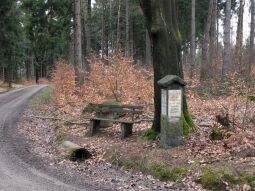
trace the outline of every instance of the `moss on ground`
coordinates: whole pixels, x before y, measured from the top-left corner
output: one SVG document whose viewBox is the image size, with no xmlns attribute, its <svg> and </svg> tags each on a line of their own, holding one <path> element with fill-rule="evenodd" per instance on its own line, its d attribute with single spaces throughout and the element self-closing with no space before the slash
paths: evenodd
<svg viewBox="0 0 255 191">
<path fill-rule="evenodd" d="M 198 128 L 197 127 L 194 122 L 192 118 L 190 112 L 189 114 L 188 110 L 184 110 L 183 115 L 183 133 L 184 135 L 188 135 L 190 131 L 190 130 L 194 130 Z"/>
<path fill-rule="evenodd" d="M 147 130 L 143 133 L 143 138 L 146 140 L 150 141 L 155 140 L 158 138 L 159 135 L 160 134 L 153 129 L 151 128 Z"/>
<path fill-rule="evenodd" d="M 224 169 L 219 170 L 205 169 L 202 174 L 200 178 L 196 181 L 201 184 L 204 188 L 217 191 L 224 190 L 226 189 L 226 185 L 225 182 L 226 182 L 230 185 L 236 185 L 247 184 L 251 186 L 251 187 L 255 187 L 255 176 L 248 174 L 244 172 L 235 174 L 228 170 Z"/>
<path fill-rule="evenodd" d="M 158 162 L 152 162 L 148 161 L 148 158 L 137 155 L 132 155 L 125 157 L 119 157 L 119 155 L 115 155 L 116 158 L 112 158 L 112 161 L 111 161 L 113 165 L 118 165 L 118 167 L 123 167 L 130 170 L 134 170 L 142 172 L 148 174 L 150 174 L 155 177 L 163 181 L 177 181 L 179 180 L 186 175 L 188 171 L 187 167 L 181 166 L 168 166 L 162 162 L 156 161 Z"/>
</svg>

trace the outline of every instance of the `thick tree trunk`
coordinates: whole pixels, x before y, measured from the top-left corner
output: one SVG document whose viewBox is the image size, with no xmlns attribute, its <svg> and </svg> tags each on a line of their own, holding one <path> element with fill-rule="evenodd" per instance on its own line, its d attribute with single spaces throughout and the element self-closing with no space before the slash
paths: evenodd
<svg viewBox="0 0 255 191">
<path fill-rule="evenodd" d="M 74 66 L 76 78 L 76 80 L 75 80 L 77 85 L 82 85 L 83 81 L 80 71 L 80 70 L 82 67 L 82 54 L 81 37 L 81 4 L 80 0 L 74 0 Z"/>
<path fill-rule="evenodd" d="M 157 83 L 160 79 L 170 74 L 179 76 L 183 79 L 183 73 L 181 63 L 181 38 L 177 23 L 176 10 L 176 1 L 174 0 L 169 1 L 163 0 L 142 0 L 141 3 L 147 22 L 148 29 L 152 42 L 153 68 L 154 66 L 154 97 L 155 113 L 154 118 L 153 127 L 155 131 L 160 132 L 161 100 L 161 90 Z"/>
<path fill-rule="evenodd" d="M 206 23 L 203 36 L 202 49 L 202 61 L 200 75 L 200 81 L 202 81 L 206 80 L 209 76 L 209 59 L 208 55 L 209 49 L 209 42 L 210 32 L 212 17 L 213 5 L 213 1 L 215 0 L 210 0 L 208 13 L 206 21 Z"/>
<path fill-rule="evenodd" d="M 191 20 L 191 48 L 190 52 L 191 56 L 190 75 L 190 79 L 194 78 L 193 77 L 194 69 L 195 65 L 196 49 L 195 39 L 196 35 L 196 23 L 195 16 L 196 0 L 192 0 L 192 9 L 191 13 L 192 11 Z"/>
<path fill-rule="evenodd" d="M 223 59 L 222 76 L 222 80 L 224 80 L 229 71 L 230 63 L 230 56 L 231 46 L 230 42 L 231 34 L 231 0 L 226 0 L 226 11 L 224 26 L 224 52 Z"/>
<path fill-rule="evenodd" d="M 236 69 L 240 72 L 241 72 L 242 62 L 242 55 L 243 37 L 243 22 L 244 4 L 244 0 L 240 0 L 239 3 L 240 3 L 238 13 L 238 23 L 237 28 L 236 39 L 235 56 L 235 69 Z"/>
</svg>

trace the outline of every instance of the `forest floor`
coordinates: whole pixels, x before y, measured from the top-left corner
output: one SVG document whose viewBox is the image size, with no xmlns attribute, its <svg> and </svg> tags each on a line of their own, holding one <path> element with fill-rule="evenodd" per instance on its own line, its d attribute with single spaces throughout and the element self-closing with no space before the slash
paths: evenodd
<svg viewBox="0 0 255 191">
<path fill-rule="evenodd" d="M 19 88 L 26 87 L 28 85 L 32 85 L 30 84 L 22 84 L 24 83 L 20 84 L 22 83 L 18 84 L 20 83 L 15 84 L 17 83 L 12 84 L 12 88 L 10 88 L 9 89 L 8 84 L 4 83 L 1 81 L 0 82 L 0 93 L 3 93 L 9 91 L 11 89 Z"/>
<path fill-rule="evenodd" d="M 117 190 L 202 190 L 206 189 L 215 190 L 255 190 L 255 127 L 254 114 L 255 106 L 254 102 L 248 102 L 241 96 L 222 96 L 214 95 L 205 91 L 205 87 L 201 90 L 198 86 L 191 86 L 187 93 L 190 110 L 196 123 L 198 128 L 185 137 L 183 145 L 169 150 L 160 149 L 158 139 L 154 140 L 145 140 L 143 135 L 151 126 L 151 122 L 145 122 L 135 125 L 132 137 L 120 140 L 120 129 L 118 125 L 103 129 L 93 137 L 87 137 L 88 122 L 81 113 L 82 107 L 72 108 L 72 114 L 58 109 L 53 101 L 49 90 L 45 90 L 32 101 L 29 108 L 25 112 L 18 124 L 21 133 L 27 137 L 28 141 L 32 146 L 32 152 L 50 161 L 55 165 L 66 166 L 70 168 L 75 169 L 81 173 L 88 173 L 94 176 L 99 184 L 101 183 L 113 185 L 113 188 Z M 72 162 L 68 159 L 67 154 L 61 146 L 62 140 L 67 140 L 72 141 L 87 149 L 92 153 L 92 157 L 84 162 Z M 225 116 L 227 113 L 233 123 L 227 128 L 216 122 L 216 115 Z M 67 119 L 71 119 L 84 122 L 84 125 L 71 125 L 63 122 L 58 118 Z M 212 132 L 223 137 L 218 140 L 212 140 Z M 151 116 L 153 112 L 147 111 L 144 116 Z M 103 168 L 102 173 L 98 173 L 98 167 Z M 44 117 L 52 117 L 57 120 L 47 119 Z M 213 91 L 211 87 L 206 91 Z M 221 94 L 226 92 L 217 92 Z M 221 91 L 226 89 L 220 88 Z"/>
</svg>

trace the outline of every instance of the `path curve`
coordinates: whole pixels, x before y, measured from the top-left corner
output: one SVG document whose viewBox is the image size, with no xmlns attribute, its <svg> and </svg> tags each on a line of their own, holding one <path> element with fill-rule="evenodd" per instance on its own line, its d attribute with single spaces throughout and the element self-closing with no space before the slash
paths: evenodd
<svg viewBox="0 0 255 191">
<path fill-rule="evenodd" d="M 31 154 L 26 146 L 22 140 L 19 136 L 15 124 L 32 97 L 46 86 L 42 85 L 38 85 L 11 91 L 0 95 L 0 191 L 72 191 L 87 190 L 91 191 L 96 190 L 104 190 L 97 188 L 97 189 L 93 187 L 93 183 L 90 185 L 76 187 L 74 182 L 73 186 L 68 181 L 60 180 L 60 178 L 55 178 L 62 176 L 62 179 L 64 179 L 64 175 L 63 176 L 58 173 L 55 174 L 37 170 L 41 168 L 35 168 L 33 164 L 33 156 L 28 156 Z M 29 159 L 26 161 L 20 158 L 24 158 Z M 26 162 L 31 160 L 31 163 Z M 64 171 L 65 176 L 67 176 Z"/>
</svg>

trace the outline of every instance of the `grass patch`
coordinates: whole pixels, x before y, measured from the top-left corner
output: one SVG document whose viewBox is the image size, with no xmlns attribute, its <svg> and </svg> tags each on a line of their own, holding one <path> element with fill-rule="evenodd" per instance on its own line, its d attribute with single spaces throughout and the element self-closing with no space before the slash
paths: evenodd
<svg viewBox="0 0 255 191">
<path fill-rule="evenodd" d="M 169 166 L 165 165 L 162 161 L 161 163 L 157 162 L 149 162 L 147 157 L 145 157 L 137 155 L 131 155 L 127 157 L 122 157 L 119 153 L 115 152 L 111 159 L 112 164 L 119 167 L 123 167 L 126 169 L 139 171 L 143 173 L 150 174 L 155 177 L 163 181 L 177 181 L 187 174 L 188 170 L 186 167 L 173 166 Z"/>
<path fill-rule="evenodd" d="M 163 164 L 155 163 L 153 163 L 148 166 L 148 172 L 154 176 L 159 178 L 160 180 L 167 181 L 176 181 L 182 178 L 188 172 L 187 168 L 181 167 L 171 166 L 167 166 Z"/>
<path fill-rule="evenodd" d="M 250 175 L 246 173 L 240 173 L 236 175 L 227 170 L 218 170 L 206 169 L 202 174 L 200 178 L 196 181 L 201 184 L 204 188 L 217 191 L 226 189 L 226 184 L 223 182 L 226 182 L 231 185 L 246 184 L 251 185 L 249 186 L 254 187 L 255 185 L 255 176 Z"/>
<path fill-rule="evenodd" d="M 158 135 L 158 131 L 157 133 L 154 129 L 150 128 L 151 129 L 146 130 L 143 135 L 143 137 L 144 139 L 149 141 L 156 140 L 157 139 L 159 134 Z"/>
<path fill-rule="evenodd" d="M 46 104 L 52 102 L 54 100 L 53 93 L 53 87 L 49 86 L 45 88 L 33 99 L 33 103 L 36 104 Z"/>
<path fill-rule="evenodd" d="M 224 135 L 222 131 L 221 130 L 221 129 L 214 127 L 213 126 L 212 131 L 210 135 L 210 139 L 213 140 L 223 140 L 224 139 Z"/>
<path fill-rule="evenodd" d="M 56 134 L 56 138 L 59 143 L 61 143 L 65 141 L 68 137 L 68 135 L 66 133 L 62 132 L 57 132 Z"/>
</svg>

